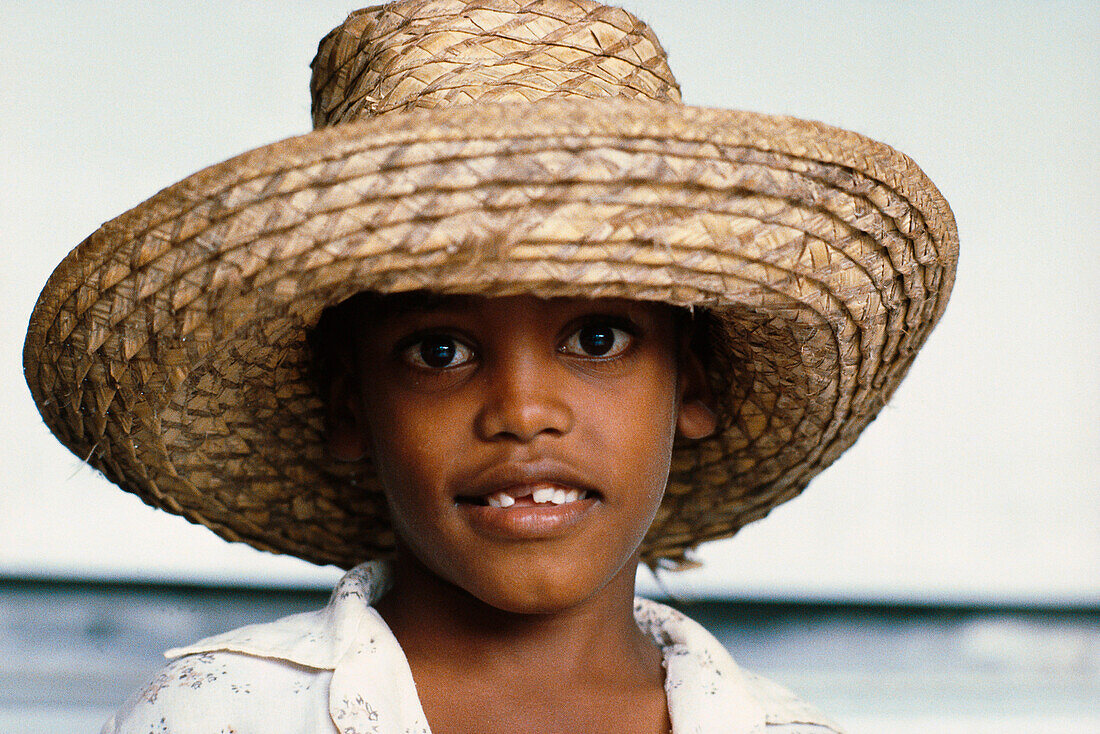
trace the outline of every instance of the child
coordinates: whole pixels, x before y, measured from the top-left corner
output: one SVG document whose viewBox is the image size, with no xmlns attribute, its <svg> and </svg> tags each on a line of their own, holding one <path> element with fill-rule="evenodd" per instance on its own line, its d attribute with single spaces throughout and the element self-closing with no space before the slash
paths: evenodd
<svg viewBox="0 0 1100 734">
<path fill-rule="evenodd" d="M 173 660 L 104 727 L 106 732 L 831 732 L 836 728 L 781 688 L 740 670 L 715 638 L 673 610 L 632 596 L 637 564 L 684 566 L 694 545 L 731 534 L 798 493 L 851 443 L 887 401 L 946 305 L 958 243 L 950 209 L 921 171 L 902 154 L 853 133 L 789 118 L 685 107 L 656 37 L 628 12 L 583 0 L 405 0 L 356 12 L 323 40 L 313 66 L 314 133 L 264 147 L 195 174 L 104 226 L 67 257 L 48 282 L 32 316 L 24 354 L 27 378 L 43 417 L 62 442 L 125 489 L 235 541 L 349 569 L 324 610 L 237 630 L 167 653 Z"/>
</svg>

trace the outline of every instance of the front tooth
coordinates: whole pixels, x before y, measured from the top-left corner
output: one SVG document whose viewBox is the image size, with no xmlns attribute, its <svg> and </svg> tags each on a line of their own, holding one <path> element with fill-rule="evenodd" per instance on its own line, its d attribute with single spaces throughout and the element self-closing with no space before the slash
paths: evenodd
<svg viewBox="0 0 1100 734">
<path fill-rule="evenodd" d="M 553 501 L 555 490 L 554 488 L 541 488 L 533 491 L 532 498 L 535 503 L 549 503 Z"/>
<path fill-rule="evenodd" d="M 506 493 L 504 492 L 498 492 L 489 496 L 487 501 L 489 506 L 497 508 L 506 508 L 515 504 L 515 499 Z"/>
<path fill-rule="evenodd" d="M 572 489 L 565 492 L 565 502 L 567 503 L 574 502 L 580 499 L 580 491 L 578 490 Z"/>
<path fill-rule="evenodd" d="M 555 489 L 553 495 L 552 502 L 556 505 L 561 505 L 567 503 L 566 490 L 562 489 Z"/>
</svg>

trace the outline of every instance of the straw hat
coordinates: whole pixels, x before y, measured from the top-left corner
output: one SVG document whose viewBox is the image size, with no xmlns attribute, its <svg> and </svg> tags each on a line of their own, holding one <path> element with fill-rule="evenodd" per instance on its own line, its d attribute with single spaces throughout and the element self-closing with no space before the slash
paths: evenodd
<svg viewBox="0 0 1100 734">
<path fill-rule="evenodd" d="M 69 254 L 49 279 L 32 314 L 24 352 L 25 375 L 46 424 L 67 447 L 129 492 L 237 542 L 345 567 L 386 552 L 394 542 L 384 503 L 369 466 L 352 471 L 329 460 L 323 442 L 322 403 L 310 383 L 306 335 L 325 309 L 363 290 L 633 298 L 704 309 L 710 324 L 709 374 L 720 403 L 720 430 L 714 437 L 677 445 L 666 498 L 642 549 L 645 560 L 678 562 L 700 541 L 727 536 L 798 493 L 853 442 L 890 397 L 947 303 L 958 253 L 952 212 L 933 184 L 907 156 L 858 134 L 793 118 L 683 106 L 660 44 L 650 29 L 627 12 L 585 0 L 408 0 L 356 12 L 322 41 L 312 69 L 314 132 L 260 148 L 200 171 L 107 223 Z"/>
</svg>

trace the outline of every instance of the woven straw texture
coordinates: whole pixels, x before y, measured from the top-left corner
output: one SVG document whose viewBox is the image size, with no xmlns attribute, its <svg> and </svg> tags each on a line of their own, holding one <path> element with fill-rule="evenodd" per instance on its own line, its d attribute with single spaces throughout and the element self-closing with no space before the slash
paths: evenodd
<svg viewBox="0 0 1100 734">
<path fill-rule="evenodd" d="M 323 40 L 314 63 L 314 132 L 255 150 L 195 174 L 103 226 L 73 251 L 51 276 L 33 312 L 24 352 L 25 374 L 46 424 L 70 450 L 146 502 L 207 526 L 224 538 L 345 567 L 389 551 L 394 539 L 371 467 L 332 463 L 324 448 L 322 403 L 310 384 L 306 335 L 325 309 L 362 290 L 635 298 L 706 309 L 710 331 L 709 375 L 720 404 L 720 431 L 712 438 L 678 444 L 665 500 L 643 546 L 644 560 L 681 562 L 688 548 L 730 534 L 792 497 L 845 450 L 888 400 L 946 305 L 957 258 L 957 231 L 948 205 L 918 167 L 904 155 L 855 133 L 792 118 L 684 107 L 659 43 L 647 27 L 624 11 L 581 0 L 413 0 L 357 12 Z"/>
</svg>

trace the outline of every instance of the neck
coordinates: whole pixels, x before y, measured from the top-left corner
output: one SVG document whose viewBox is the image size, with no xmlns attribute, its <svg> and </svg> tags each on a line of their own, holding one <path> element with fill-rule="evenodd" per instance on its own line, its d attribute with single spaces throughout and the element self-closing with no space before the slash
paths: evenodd
<svg viewBox="0 0 1100 734">
<path fill-rule="evenodd" d="M 634 583 L 638 559 L 628 562 L 609 583 L 589 597 L 568 608 L 539 614 L 522 614 L 497 609 L 436 575 L 404 548 L 397 549 L 394 586 L 376 606 L 402 646 L 413 669 L 454 667 L 457 660 L 465 671 L 477 668 L 479 675 L 514 677 L 517 670 L 533 671 L 552 668 L 557 679 L 647 678 L 660 674 L 660 655 L 655 645 L 638 630 L 633 617 Z"/>
</svg>

